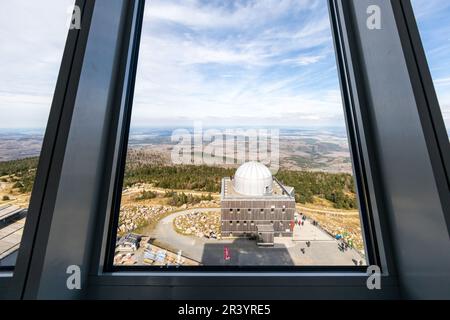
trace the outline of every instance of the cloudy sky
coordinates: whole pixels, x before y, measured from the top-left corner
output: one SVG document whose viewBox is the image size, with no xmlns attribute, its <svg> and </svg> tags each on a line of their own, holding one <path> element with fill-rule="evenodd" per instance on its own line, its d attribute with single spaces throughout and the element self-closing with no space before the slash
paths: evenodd
<svg viewBox="0 0 450 320">
<path fill-rule="evenodd" d="M 446 0 L 412 0 L 413 6 L 421 34 L 422 39 L 435 85 L 436 90 L 440 103 L 442 111 L 447 126 L 447 130 L 450 134 L 450 1 Z"/>
<path fill-rule="evenodd" d="M 194 120 L 200 120 L 209 125 L 266 125 L 270 124 L 297 125 L 343 125 L 343 115 L 328 14 L 325 0 L 237 0 L 229 1 L 207 0 L 154 0 L 147 2 L 144 23 L 133 113 L 133 126 L 140 126 L 190 123 Z"/>
<path fill-rule="evenodd" d="M 233 123 L 255 125 L 340 126 L 344 124 L 335 60 L 326 4 L 326 0 L 231 0 L 227 1 L 209 0 L 147 0 L 132 121 L 134 127 L 178 124 L 183 125 L 192 124 L 192 120 L 203 120 L 206 125 L 229 125 Z M 1 0 L 0 25 L 0 128 L 45 127 L 67 33 L 67 10 L 74 0 Z M 450 0 L 413 0 L 444 115 L 450 128 Z"/>
<path fill-rule="evenodd" d="M 74 4 L 74 0 L 0 0 L 0 128 L 45 128 L 47 120 L 68 30 L 66 26 L 67 16 L 67 8 Z"/>
</svg>

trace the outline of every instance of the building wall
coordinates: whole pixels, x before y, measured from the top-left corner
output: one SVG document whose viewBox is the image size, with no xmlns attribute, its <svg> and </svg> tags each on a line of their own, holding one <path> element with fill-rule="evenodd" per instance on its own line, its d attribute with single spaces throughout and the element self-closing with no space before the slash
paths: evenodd
<svg viewBox="0 0 450 320">
<path fill-rule="evenodd" d="M 273 223 L 275 236 L 292 236 L 290 229 L 290 225 L 294 218 L 295 208 L 295 199 L 278 199 L 262 200 L 258 199 L 228 200 L 222 200 L 221 205 L 221 230 L 222 236 L 249 236 L 256 233 L 256 225 L 261 224 L 269 224 Z"/>
</svg>

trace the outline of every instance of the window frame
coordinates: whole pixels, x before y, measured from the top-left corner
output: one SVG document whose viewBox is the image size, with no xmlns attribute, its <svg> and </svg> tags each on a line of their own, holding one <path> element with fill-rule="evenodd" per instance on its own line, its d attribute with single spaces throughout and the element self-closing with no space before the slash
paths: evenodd
<svg viewBox="0 0 450 320">
<path fill-rule="evenodd" d="M 450 163 L 450 127 L 447 128 L 443 118 L 442 110 L 440 104 L 435 88 L 434 81 L 430 70 L 418 25 L 415 16 L 412 4 L 410 0 L 401 0 L 393 4 L 399 16 L 402 12 L 403 16 L 397 20 L 405 22 L 399 25 L 405 32 L 401 33 L 401 37 L 405 50 L 405 56 L 411 65 L 416 66 L 411 73 L 411 78 L 414 79 L 416 99 L 419 101 L 418 106 L 418 110 L 422 120 L 422 125 L 428 140 L 429 151 L 434 161 L 435 176 L 442 194 L 441 200 L 446 208 L 446 213 L 445 218 L 450 236 L 450 195 Z"/>
<path fill-rule="evenodd" d="M 48 114 L 42 142 L 42 146 L 39 155 L 38 164 L 29 203 L 27 215 L 27 221 L 31 219 L 31 223 L 27 223 L 28 228 L 35 228 L 39 219 L 40 211 L 39 207 L 43 200 L 43 196 L 47 181 L 47 177 L 45 173 L 49 168 L 51 160 L 53 156 L 57 130 L 59 125 L 59 119 L 61 116 L 61 101 L 62 97 L 61 93 L 66 89 L 61 87 L 63 83 L 67 85 L 67 73 L 63 70 L 70 67 L 68 55 L 73 55 L 73 51 L 76 39 L 70 37 L 73 33 L 68 32 L 62 56 L 61 63 L 53 91 L 54 95 L 52 101 Z M 0 272 L 13 272 L 16 266 L 0 266 Z M 31 241 L 24 241 L 25 247 L 21 244 L 18 251 L 29 251 L 27 245 Z M 23 237 L 27 234 L 24 231 Z"/>
<path fill-rule="evenodd" d="M 65 45 L 50 108 L 42 146 L 40 154 L 23 233 L 15 266 L 0 267 L 0 290 L 3 286 L 8 290 L 0 291 L 0 298 L 15 299 L 23 297 L 26 283 L 30 272 L 32 255 L 39 254 L 39 249 L 36 248 L 36 239 L 39 229 L 50 217 L 45 207 L 49 202 L 47 198 L 58 191 L 54 181 L 61 173 L 60 165 L 63 159 L 65 146 L 67 142 L 74 102 L 83 59 L 84 52 L 88 36 L 94 3 L 89 3 L 85 0 L 74 0 L 74 5 L 81 9 L 81 29 L 68 29 Z"/>
<path fill-rule="evenodd" d="M 139 12 L 134 24 L 136 31 L 132 46 L 130 50 L 132 59 L 129 63 L 131 70 L 128 87 L 124 89 L 125 100 L 122 107 L 125 111 L 123 121 L 119 126 L 120 138 L 115 148 L 119 154 L 117 158 L 115 177 L 110 184 L 111 198 L 114 198 L 110 213 L 111 217 L 105 256 L 103 263 L 103 271 L 108 273 L 123 272 L 158 272 L 167 273 L 174 272 L 178 273 L 209 272 L 255 272 L 260 271 L 269 272 L 308 272 L 312 271 L 321 272 L 340 271 L 360 273 L 365 271 L 368 266 L 234 266 L 217 266 L 173 267 L 169 268 L 149 266 L 118 266 L 113 263 L 115 250 L 121 198 L 126 164 L 126 156 L 128 148 L 128 142 L 137 69 L 145 3 L 138 8 Z M 331 31 L 333 35 L 333 41 L 340 85 L 341 94 L 350 154 L 352 161 L 353 176 L 358 200 L 362 234 L 365 248 L 367 265 L 380 265 L 379 250 L 373 226 L 371 195 L 367 191 L 368 178 L 361 158 L 361 138 L 358 134 L 358 125 L 354 115 L 352 101 L 348 95 L 350 88 L 349 80 L 343 70 L 344 66 L 339 64 L 339 60 L 344 54 L 339 52 L 339 37 L 338 33 L 343 31 L 338 29 L 337 24 L 338 17 L 331 7 L 333 0 L 324 1 L 328 6 Z"/>
<path fill-rule="evenodd" d="M 355 22 L 354 6 L 375 1 L 385 10 L 392 8 L 397 19 L 402 19 L 395 1 L 373 0 L 328 0 L 337 55 L 339 60 L 338 69 L 343 80 L 352 84 L 341 88 L 344 97 L 353 103 L 352 116 L 358 120 L 355 132 L 360 139 L 358 147 L 354 152 L 359 152 L 367 177 L 364 187 L 370 198 L 371 220 L 382 270 L 382 290 L 368 290 L 366 285 L 367 275 L 365 271 L 327 270 L 304 270 L 300 272 L 194 272 L 108 271 L 105 265 L 110 235 L 112 220 L 112 208 L 117 181 L 119 149 L 124 133 L 123 123 L 126 104 L 130 104 L 133 81 L 130 72 L 134 68 L 131 57 L 139 52 L 135 50 L 139 21 L 139 8 L 143 9 L 144 0 L 96 0 L 87 2 L 87 15 L 92 14 L 94 6 L 109 10 L 97 10 L 92 23 L 97 27 L 89 30 L 90 22 L 82 28 L 80 37 L 85 40 L 76 45 L 77 59 L 71 59 L 70 67 L 75 74 L 82 69 L 84 63 L 83 56 L 91 62 L 101 60 L 102 56 L 96 52 L 84 50 L 89 39 L 108 31 L 108 27 L 116 23 L 110 16 L 118 14 L 126 19 L 126 27 L 118 30 L 117 41 L 121 42 L 113 64 L 120 66 L 115 77 L 114 94 L 107 92 L 112 97 L 108 103 L 96 107 L 111 111 L 111 119 L 96 119 L 104 122 L 108 121 L 108 137 L 91 136 L 94 140 L 107 141 L 100 151 L 79 149 L 80 157 L 85 160 L 100 152 L 104 154 L 105 164 L 95 171 L 100 182 L 97 196 L 91 199 L 89 205 L 80 206 L 88 212 L 70 220 L 76 222 L 76 229 L 80 238 L 88 238 L 86 246 L 77 248 L 74 255 L 55 244 L 55 238 L 49 238 L 48 232 L 65 240 L 64 233 L 69 227 L 60 221 L 68 216 L 65 211 L 53 209 L 57 200 L 60 205 L 67 203 L 67 199 L 81 201 L 85 200 L 77 194 L 56 199 L 60 182 L 67 183 L 70 178 L 62 174 L 61 163 L 72 155 L 74 147 L 80 143 L 80 134 L 71 137 L 65 130 L 73 132 L 70 126 L 74 120 L 80 121 L 79 115 L 74 114 L 75 119 L 69 119 L 72 115 L 71 108 L 87 108 L 76 104 L 71 97 L 78 91 L 79 78 L 73 75 L 65 80 L 72 91 L 65 92 L 65 115 L 56 136 L 58 143 L 48 172 L 41 168 L 39 174 L 48 175 L 46 195 L 39 205 L 45 209 L 36 230 L 26 230 L 26 234 L 31 237 L 32 256 L 19 262 L 14 277 L 23 277 L 21 283 L 11 281 L 8 273 L 0 273 L 0 290 L 1 298 L 5 297 L 4 292 L 19 291 L 18 295 L 6 295 L 10 298 L 79 299 L 115 299 L 119 298 L 170 299 L 200 299 L 204 298 L 259 299 L 397 299 L 416 290 L 415 296 L 434 297 L 439 293 L 439 286 L 423 288 L 420 284 L 427 282 L 415 275 L 411 278 L 411 268 L 429 267 L 431 263 L 419 265 L 397 250 L 407 238 L 404 233 L 395 234 L 399 229 L 395 223 L 409 222 L 403 217 L 405 210 L 396 211 L 391 198 L 399 195 L 396 189 L 393 195 L 384 193 L 382 181 L 389 187 L 397 182 L 378 175 L 380 164 L 373 156 L 380 152 L 379 147 L 372 140 L 372 132 L 378 133 L 370 121 L 370 108 L 365 105 L 368 93 L 360 83 L 366 71 L 360 57 L 362 51 L 356 29 L 363 26 Z M 66 276 L 63 263 L 81 263 L 83 274 L 82 291 L 68 291 L 65 286 Z M 433 262 L 442 262 L 438 266 L 444 268 L 450 266 L 445 258 L 433 257 Z M 410 178 L 399 174 L 396 178 L 403 184 Z M 66 142 L 72 149 L 72 153 L 64 155 Z M 85 180 L 76 178 L 74 182 L 78 187 Z M 433 140 L 433 136 L 426 136 L 426 142 Z M 437 201 L 433 198 L 431 204 L 436 207 Z M 413 113 L 415 105 L 406 111 Z M 431 161 L 438 161 L 430 153 Z M 92 132 L 94 125 L 85 129 Z M 417 151 L 423 151 L 421 146 L 416 146 Z M 99 27 L 100 22 L 105 26 L 106 30 Z M 102 74 L 103 80 L 111 74 Z M 402 36 L 405 32 L 400 29 L 398 33 Z M 416 78 L 411 77 L 411 82 L 417 82 Z M 440 210 L 433 218 L 440 217 Z M 51 252 L 44 252 L 51 245 Z M 421 133 L 422 128 L 413 128 Z M 64 81 L 58 78 L 58 85 Z"/>
</svg>

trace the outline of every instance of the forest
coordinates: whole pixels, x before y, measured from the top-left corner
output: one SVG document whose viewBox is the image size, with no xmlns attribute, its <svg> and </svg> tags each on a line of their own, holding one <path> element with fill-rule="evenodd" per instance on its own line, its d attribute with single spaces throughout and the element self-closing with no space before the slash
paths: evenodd
<svg viewBox="0 0 450 320">
<path fill-rule="evenodd" d="M 357 204 L 354 180 L 353 176 L 346 174 L 339 174 L 319 172 L 295 171 L 280 170 L 276 176 L 278 180 L 284 184 L 295 188 L 296 202 L 304 204 L 313 202 L 315 196 L 330 201 L 336 209 L 357 209 Z"/>
<path fill-rule="evenodd" d="M 221 186 L 221 179 L 224 177 L 229 177 L 234 175 L 235 169 L 230 169 L 219 167 L 186 165 L 176 166 L 158 166 L 147 164 L 148 165 L 131 166 L 126 169 L 124 181 L 124 187 L 130 187 L 137 183 L 147 183 L 152 184 L 156 187 L 168 189 L 191 190 L 215 193 L 219 193 Z M 295 188 L 296 202 L 304 204 L 314 202 L 314 197 L 318 197 L 330 201 L 336 209 L 356 209 L 357 205 L 354 181 L 352 176 L 348 174 L 338 174 L 319 172 L 298 171 L 280 170 L 275 177 L 284 184 Z"/>
<path fill-rule="evenodd" d="M 137 183 L 148 183 L 152 184 L 156 187 L 167 189 L 175 189 L 192 190 L 216 193 L 220 192 L 221 178 L 234 175 L 235 169 L 230 169 L 218 167 L 188 165 L 172 166 L 162 166 L 149 164 L 137 165 L 127 166 L 124 179 L 124 187 L 130 187 Z"/>
</svg>

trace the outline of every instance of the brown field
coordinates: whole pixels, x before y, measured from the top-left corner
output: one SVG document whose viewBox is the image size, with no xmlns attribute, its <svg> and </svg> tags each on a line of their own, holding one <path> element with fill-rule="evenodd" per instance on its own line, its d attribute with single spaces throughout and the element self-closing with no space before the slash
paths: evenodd
<svg viewBox="0 0 450 320">
<path fill-rule="evenodd" d="M 316 197 L 313 204 L 297 205 L 297 212 L 305 214 L 309 218 L 318 222 L 322 228 L 330 234 L 334 236 L 338 234 L 345 235 L 345 241 L 351 240 L 357 250 L 364 250 L 359 211 L 355 210 L 338 210 L 333 208 L 333 204 L 327 200 L 321 199 Z M 141 185 L 127 189 L 124 193 L 122 199 L 122 205 L 143 205 L 148 206 L 163 205 L 167 205 L 168 199 L 163 197 L 167 189 L 155 188 L 150 185 Z M 143 190 L 156 192 L 159 196 L 157 198 L 149 200 L 135 201 L 136 198 Z M 159 220 L 166 216 L 165 214 L 155 221 L 150 221 L 137 230 L 146 233 L 152 230 Z M 209 193 L 187 190 L 175 190 L 173 191 L 189 193 L 197 196 L 206 195 Z M 221 207 L 218 202 L 220 199 L 220 194 L 211 194 L 216 203 L 211 205 L 215 207 Z M 183 209 L 179 208 L 170 213 Z M 202 207 L 198 205 L 192 207 Z"/>
<path fill-rule="evenodd" d="M 317 221 L 324 230 L 334 236 L 338 234 L 346 235 L 345 239 L 353 241 L 354 246 L 359 250 L 364 249 L 360 220 L 359 211 L 345 210 L 337 210 L 333 208 L 332 203 L 325 200 L 316 198 L 313 204 L 301 205 L 297 204 L 297 212 L 302 213 L 311 219 Z M 168 206 L 169 199 L 164 197 L 165 193 L 168 189 L 156 188 L 147 184 L 142 184 L 123 190 L 121 206 L 122 210 L 133 210 L 138 207 L 143 207 Z M 7 204 L 13 204 L 23 208 L 27 208 L 29 204 L 30 194 L 20 194 L 17 190 L 12 188 L 13 183 L 0 182 L 0 205 Z M 155 215 L 154 219 L 138 221 L 136 230 L 133 231 L 145 234 L 150 232 L 161 219 L 168 215 L 185 208 L 174 208 L 164 214 Z M 139 200 L 135 200 L 143 190 L 156 192 L 158 195 L 155 199 Z M 220 207 L 220 194 L 212 194 L 213 202 L 207 204 L 208 207 Z M 197 196 L 207 196 L 209 193 L 189 190 L 171 190 L 179 193 L 183 192 Z M 11 199 L 8 201 L 3 201 L 3 196 L 7 196 Z M 200 204 L 193 206 L 185 206 L 190 208 L 195 207 L 202 207 Z"/>
<path fill-rule="evenodd" d="M 21 208 L 28 208 L 30 199 L 31 193 L 20 193 L 18 189 L 13 188 L 14 183 L 10 182 L 2 182 L 1 179 L 7 178 L 6 176 L 4 177 L 0 177 L 0 205 L 9 204 L 17 206 Z M 2 200 L 5 196 L 9 198 L 9 200 Z"/>
</svg>

